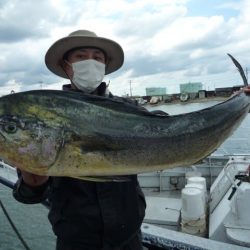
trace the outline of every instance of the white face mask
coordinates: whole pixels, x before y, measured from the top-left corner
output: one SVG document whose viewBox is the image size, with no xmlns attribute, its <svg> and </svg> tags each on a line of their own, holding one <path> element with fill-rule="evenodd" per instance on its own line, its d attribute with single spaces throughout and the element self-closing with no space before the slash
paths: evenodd
<svg viewBox="0 0 250 250">
<path fill-rule="evenodd" d="M 103 79 L 105 74 L 105 64 L 92 59 L 87 59 L 89 60 L 85 60 L 74 63 L 72 63 L 73 74 L 73 78 L 72 81 L 78 89 L 79 89 L 85 92 L 90 93 L 92 92 L 99 86 Z"/>
</svg>

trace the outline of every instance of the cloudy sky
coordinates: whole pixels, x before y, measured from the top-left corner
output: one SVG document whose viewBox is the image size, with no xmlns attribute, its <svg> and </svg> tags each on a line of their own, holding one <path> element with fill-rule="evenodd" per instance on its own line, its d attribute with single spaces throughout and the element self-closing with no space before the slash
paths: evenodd
<svg viewBox="0 0 250 250">
<path fill-rule="evenodd" d="M 250 0 L 244 0 L 106 0 L 42 0 L 38 1 L 30 0 L 0 0 L 0 95 L 9 94 L 11 90 L 20 91 L 43 88 L 50 89 L 59 89 L 67 81 L 54 75 L 46 67 L 44 63 L 44 55 L 51 44 L 58 39 L 68 35 L 72 31 L 79 29 L 86 29 L 94 31 L 100 36 L 116 40 L 123 48 L 125 53 L 125 64 L 116 72 L 106 76 L 105 80 L 110 83 L 110 88 L 114 95 L 122 95 L 130 93 L 130 82 L 133 95 L 145 95 L 145 87 L 166 87 L 169 94 L 179 92 L 179 83 L 202 82 L 204 89 L 209 90 L 219 87 L 231 86 L 241 84 L 241 80 L 237 71 L 226 54 L 230 53 L 240 62 L 245 70 L 250 69 L 250 14 Z"/>
</svg>

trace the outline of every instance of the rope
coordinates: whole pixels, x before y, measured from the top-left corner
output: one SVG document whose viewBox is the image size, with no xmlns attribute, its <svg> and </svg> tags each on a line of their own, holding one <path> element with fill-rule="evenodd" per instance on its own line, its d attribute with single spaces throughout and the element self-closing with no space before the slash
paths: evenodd
<svg viewBox="0 0 250 250">
<path fill-rule="evenodd" d="M 11 219 L 1 200 L 0 201 L 0 205 L 2 209 L 4 214 L 9 222 L 12 228 L 23 245 L 26 250 L 31 250 L 25 241 L 22 237 L 18 230 Z"/>
</svg>

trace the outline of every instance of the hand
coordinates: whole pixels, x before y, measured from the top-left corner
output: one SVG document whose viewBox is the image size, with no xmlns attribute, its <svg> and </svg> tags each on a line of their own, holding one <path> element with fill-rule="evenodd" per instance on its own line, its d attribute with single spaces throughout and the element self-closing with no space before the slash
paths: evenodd
<svg viewBox="0 0 250 250">
<path fill-rule="evenodd" d="M 248 87 L 244 87 L 243 90 L 247 95 L 250 95 L 250 86 L 246 86 Z"/>
<path fill-rule="evenodd" d="M 34 187 L 39 186 L 45 183 L 49 178 L 48 176 L 41 176 L 37 175 L 21 170 L 20 170 L 22 174 L 23 181 L 28 185 Z"/>
</svg>

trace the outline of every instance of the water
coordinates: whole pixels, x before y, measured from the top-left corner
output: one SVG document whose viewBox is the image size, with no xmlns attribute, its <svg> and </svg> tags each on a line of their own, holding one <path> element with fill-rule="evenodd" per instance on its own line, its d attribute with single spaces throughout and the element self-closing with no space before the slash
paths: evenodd
<svg viewBox="0 0 250 250">
<path fill-rule="evenodd" d="M 186 103 L 170 104 L 152 105 L 153 106 L 148 105 L 144 107 L 150 111 L 155 110 L 161 110 L 166 112 L 170 115 L 174 115 L 178 114 L 191 112 L 203 109 L 214 105 L 220 103 L 217 101 L 209 101 L 211 102 L 195 103 Z"/>
<path fill-rule="evenodd" d="M 16 201 L 12 196 L 12 190 L 4 185 L 0 184 L 0 201 L 4 206 L 17 229 L 26 243 L 29 248 L 25 248 L 24 246 L 12 228 L 3 211 L 2 207 L 0 205 L 0 250 L 28 250 L 26 249 L 34 250 L 51 250 L 55 249 L 55 236 L 54 236 L 47 218 L 48 210 L 47 208 L 40 204 L 30 205 L 23 204 Z"/>
</svg>

